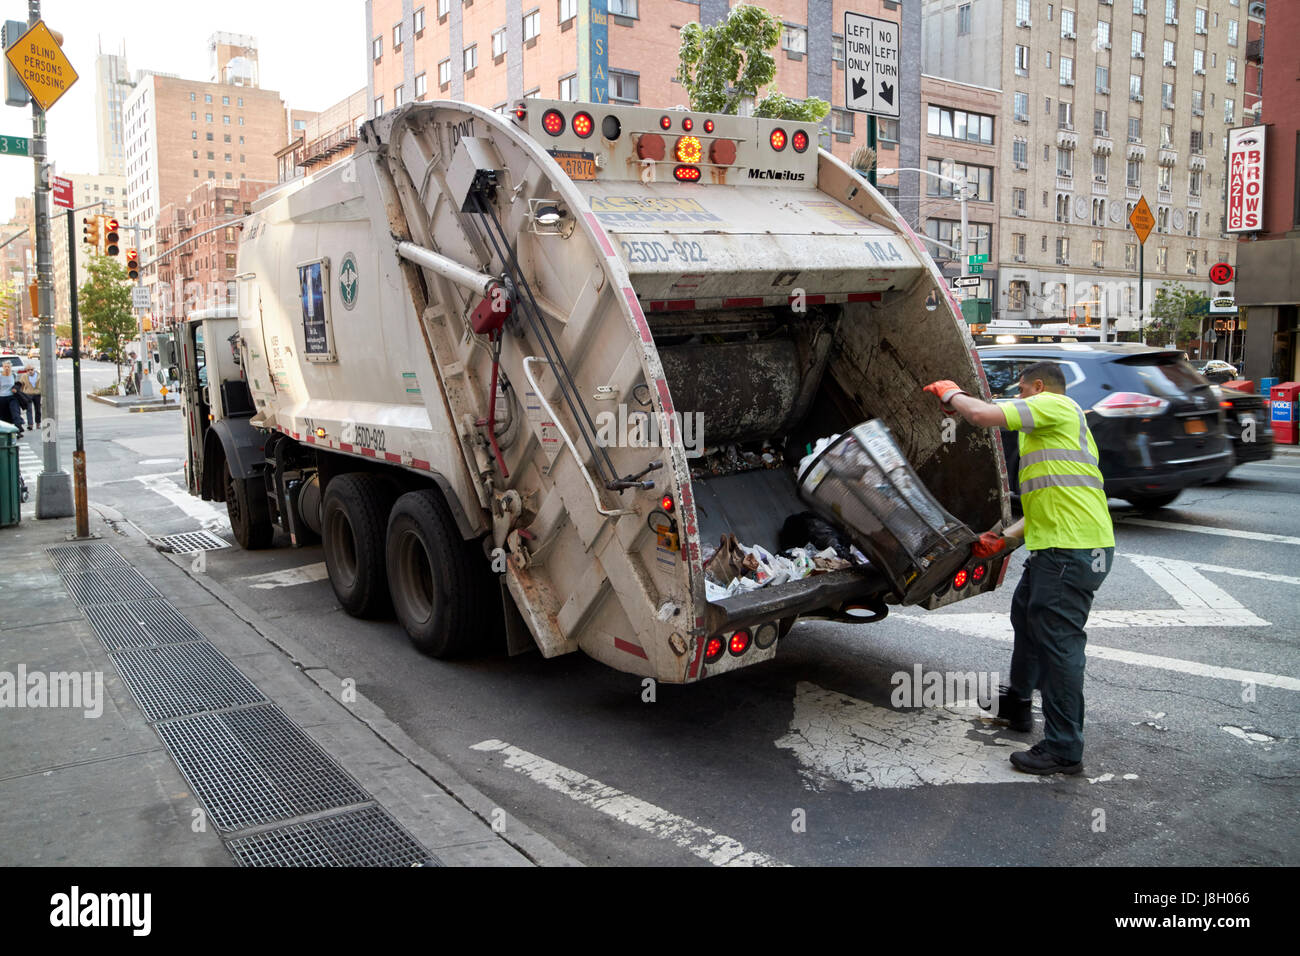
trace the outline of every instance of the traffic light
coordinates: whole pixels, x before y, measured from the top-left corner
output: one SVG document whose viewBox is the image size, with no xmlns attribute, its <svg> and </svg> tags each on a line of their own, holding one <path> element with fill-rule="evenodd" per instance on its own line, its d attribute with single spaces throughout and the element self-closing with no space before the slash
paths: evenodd
<svg viewBox="0 0 1300 956">
<path fill-rule="evenodd" d="M 119 252 L 119 224 L 118 219 L 110 218 L 106 221 L 104 236 L 105 254 L 109 256 L 117 256 Z"/>
<path fill-rule="evenodd" d="M 132 280 L 138 279 L 139 275 L 139 261 L 136 249 L 129 249 L 126 254 L 126 266 L 128 278 Z"/>
<path fill-rule="evenodd" d="M 102 254 L 102 241 L 101 216 L 83 217 L 83 242 L 96 252 Z"/>
</svg>

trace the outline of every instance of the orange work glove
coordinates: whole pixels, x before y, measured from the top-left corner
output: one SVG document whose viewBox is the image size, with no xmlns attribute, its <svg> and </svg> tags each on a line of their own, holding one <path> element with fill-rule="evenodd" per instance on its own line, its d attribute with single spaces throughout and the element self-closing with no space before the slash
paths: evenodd
<svg viewBox="0 0 1300 956">
<path fill-rule="evenodd" d="M 990 531 L 982 534 L 972 548 L 972 556 L 980 558 L 985 558 L 998 553 L 1007 547 L 1007 540 L 997 532 Z"/>
<path fill-rule="evenodd" d="M 946 411 L 951 411 L 950 403 L 953 397 L 958 394 L 967 394 L 954 382 L 950 380 L 938 380 L 926 386 L 922 389 L 938 398 Z"/>
</svg>

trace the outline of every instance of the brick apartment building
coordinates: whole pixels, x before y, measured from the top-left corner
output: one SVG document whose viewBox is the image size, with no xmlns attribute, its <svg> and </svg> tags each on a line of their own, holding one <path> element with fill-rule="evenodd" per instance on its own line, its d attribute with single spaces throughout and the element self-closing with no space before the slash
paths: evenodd
<svg viewBox="0 0 1300 956">
<path fill-rule="evenodd" d="M 298 176 L 314 173 L 351 155 L 357 141 L 358 128 L 367 117 L 368 100 L 366 89 L 361 90 L 318 113 L 309 114 L 306 118 L 294 120 L 289 143 L 276 154 L 279 182 L 286 182 Z M 294 111 L 296 118 L 300 111 Z"/>
<path fill-rule="evenodd" d="M 161 326 L 173 325 L 194 309 L 223 304 L 223 298 L 233 296 L 239 233 L 239 227 L 233 224 L 248 213 L 252 202 L 261 194 L 275 185 L 273 181 L 248 179 L 229 181 L 212 179 L 201 182 L 181 202 L 164 204 L 158 216 L 157 235 L 159 251 L 163 252 L 192 237 L 197 237 L 174 254 L 160 260 L 157 269 L 157 279 L 162 292 L 155 301 L 155 311 Z M 228 222 L 232 224 L 203 236 L 199 234 Z"/>
<path fill-rule="evenodd" d="M 441 99 L 463 100 L 500 111 L 524 97 L 621 103 L 667 108 L 687 104 L 687 93 L 676 79 L 680 28 L 688 22 L 716 23 L 728 15 L 728 0 L 610 0 L 597 4 L 584 0 L 366 0 L 369 117 L 414 100 Z M 794 99 L 816 96 L 832 103 L 821 144 L 846 161 L 866 140 L 866 116 L 845 110 L 843 23 L 846 10 L 901 22 L 900 120 L 880 123 L 880 165 L 898 168 L 919 167 L 920 120 L 920 4 L 879 0 L 768 0 L 760 4 L 783 24 L 774 87 Z M 910 223 L 917 224 L 918 176 L 908 173 L 880 180 Z M 589 27 L 594 13 L 607 4 L 607 49 L 597 49 Z"/>
<path fill-rule="evenodd" d="M 27 286 L 35 278 L 34 239 L 34 206 L 32 197 L 15 198 L 15 212 L 9 222 L 0 225 L 0 243 L 9 240 L 0 250 L 0 280 L 6 292 L 0 303 L 0 312 L 3 316 L 3 326 L 0 330 L 0 339 L 4 344 L 14 346 L 36 344 L 36 324 L 32 317 Z"/>
</svg>

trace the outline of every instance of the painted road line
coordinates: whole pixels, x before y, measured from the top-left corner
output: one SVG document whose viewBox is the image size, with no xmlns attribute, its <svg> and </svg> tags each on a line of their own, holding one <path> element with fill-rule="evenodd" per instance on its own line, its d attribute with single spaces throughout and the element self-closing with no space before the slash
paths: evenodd
<svg viewBox="0 0 1300 956">
<path fill-rule="evenodd" d="M 1088 642 L 1085 650 L 1088 657 L 1216 679 L 1300 691 L 1300 678 L 1283 675 L 1232 668 L 1120 649 Z M 960 614 L 905 614 L 897 615 L 909 621 L 969 636 L 977 636 L 1008 642 L 1014 640 L 1006 613 L 964 613 Z M 1163 622 L 1146 618 L 1156 612 L 1094 612 L 1086 624 L 1088 632 L 1107 627 L 1195 626 L 1222 627 L 1221 612 L 1212 611 L 1201 615 L 1198 622 L 1195 612 L 1181 610 L 1182 619 Z M 1124 615 L 1143 616 L 1127 622 L 1115 619 Z"/>
<path fill-rule="evenodd" d="M 500 753 L 505 758 L 504 765 L 549 789 L 656 837 L 667 841 L 716 866 L 778 866 L 785 865 L 765 854 L 747 850 L 737 841 L 589 777 L 499 740 L 488 739 L 471 746 L 472 750 Z"/>
<path fill-rule="evenodd" d="M 191 495 L 164 475 L 139 475 L 135 479 L 147 489 L 156 493 L 178 508 L 186 515 L 198 521 L 204 529 L 212 532 L 231 531 L 228 515 L 224 507 L 219 509 L 211 503 Z"/>
<path fill-rule="evenodd" d="M 240 579 L 248 583 L 249 587 L 255 589 L 271 589 L 295 586 L 327 579 L 328 571 L 324 561 L 314 564 L 244 577 Z"/>
<path fill-rule="evenodd" d="M 1210 564 L 1197 561 L 1182 562 L 1200 571 L 1246 577 L 1274 583 L 1281 583 L 1300 586 L 1300 577 L 1283 575 L 1250 569 L 1243 569 Z M 1154 561 L 1166 561 L 1167 559 L 1131 554 L 1125 552 L 1123 557 L 1134 560 L 1144 558 Z"/>
<path fill-rule="evenodd" d="M 1127 524 L 1181 531 L 1247 539 L 1281 544 L 1300 545 L 1300 537 L 1280 535 L 1174 522 L 1143 518 L 1123 516 L 1116 516 L 1115 520 Z"/>
</svg>

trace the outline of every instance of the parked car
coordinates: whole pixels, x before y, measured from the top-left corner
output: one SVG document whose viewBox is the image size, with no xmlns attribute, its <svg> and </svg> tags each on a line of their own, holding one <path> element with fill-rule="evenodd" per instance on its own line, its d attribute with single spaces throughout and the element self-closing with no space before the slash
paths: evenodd
<svg viewBox="0 0 1300 956">
<path fill-rule="evenodd" d="M 1211 383 L 1219 385 L 1229 381 L 1237 380 L 1239 375 L 1238 369 L 1230 363 L 1220 360 L 1210 360 L 1194 365 L 1195 369 Z"/>
<path fill-rule="evenodd" d="M 1214 387 L 1175 350 L 1125 344 L 1072 343 L 982 347 L 978 350 L 994 398 L 1012 398 L 1018 394 L 1018 380 L 1023 369 L 1039 361 L 1053 361 L 1063 366 L 1069 394 L 1085 411 L 1100 454 L 1100 465 L 1108 496 L 1124 499 L 1140 509 L 1157 509 L 1172 503 L 1184 488 L 1221 480 L 1235 463 L 1232 444 L 1225 430 L 1226 412 Z M 1018 442 L 1015 432 L 1002 432 L 1012 490 L 1017 492 Z"/>
<path fill-rule="evenodd" d="M 1218 394 L 1226 419 L 1226 432 L 1233 448 L 1234 464 L 1271 459 L 1274 453 L 1274 435 L 1270 422 L 1270 408 L 1268 400 L 1262 396 L 1214 385 L 1214 391 Z"/>
</svg>

